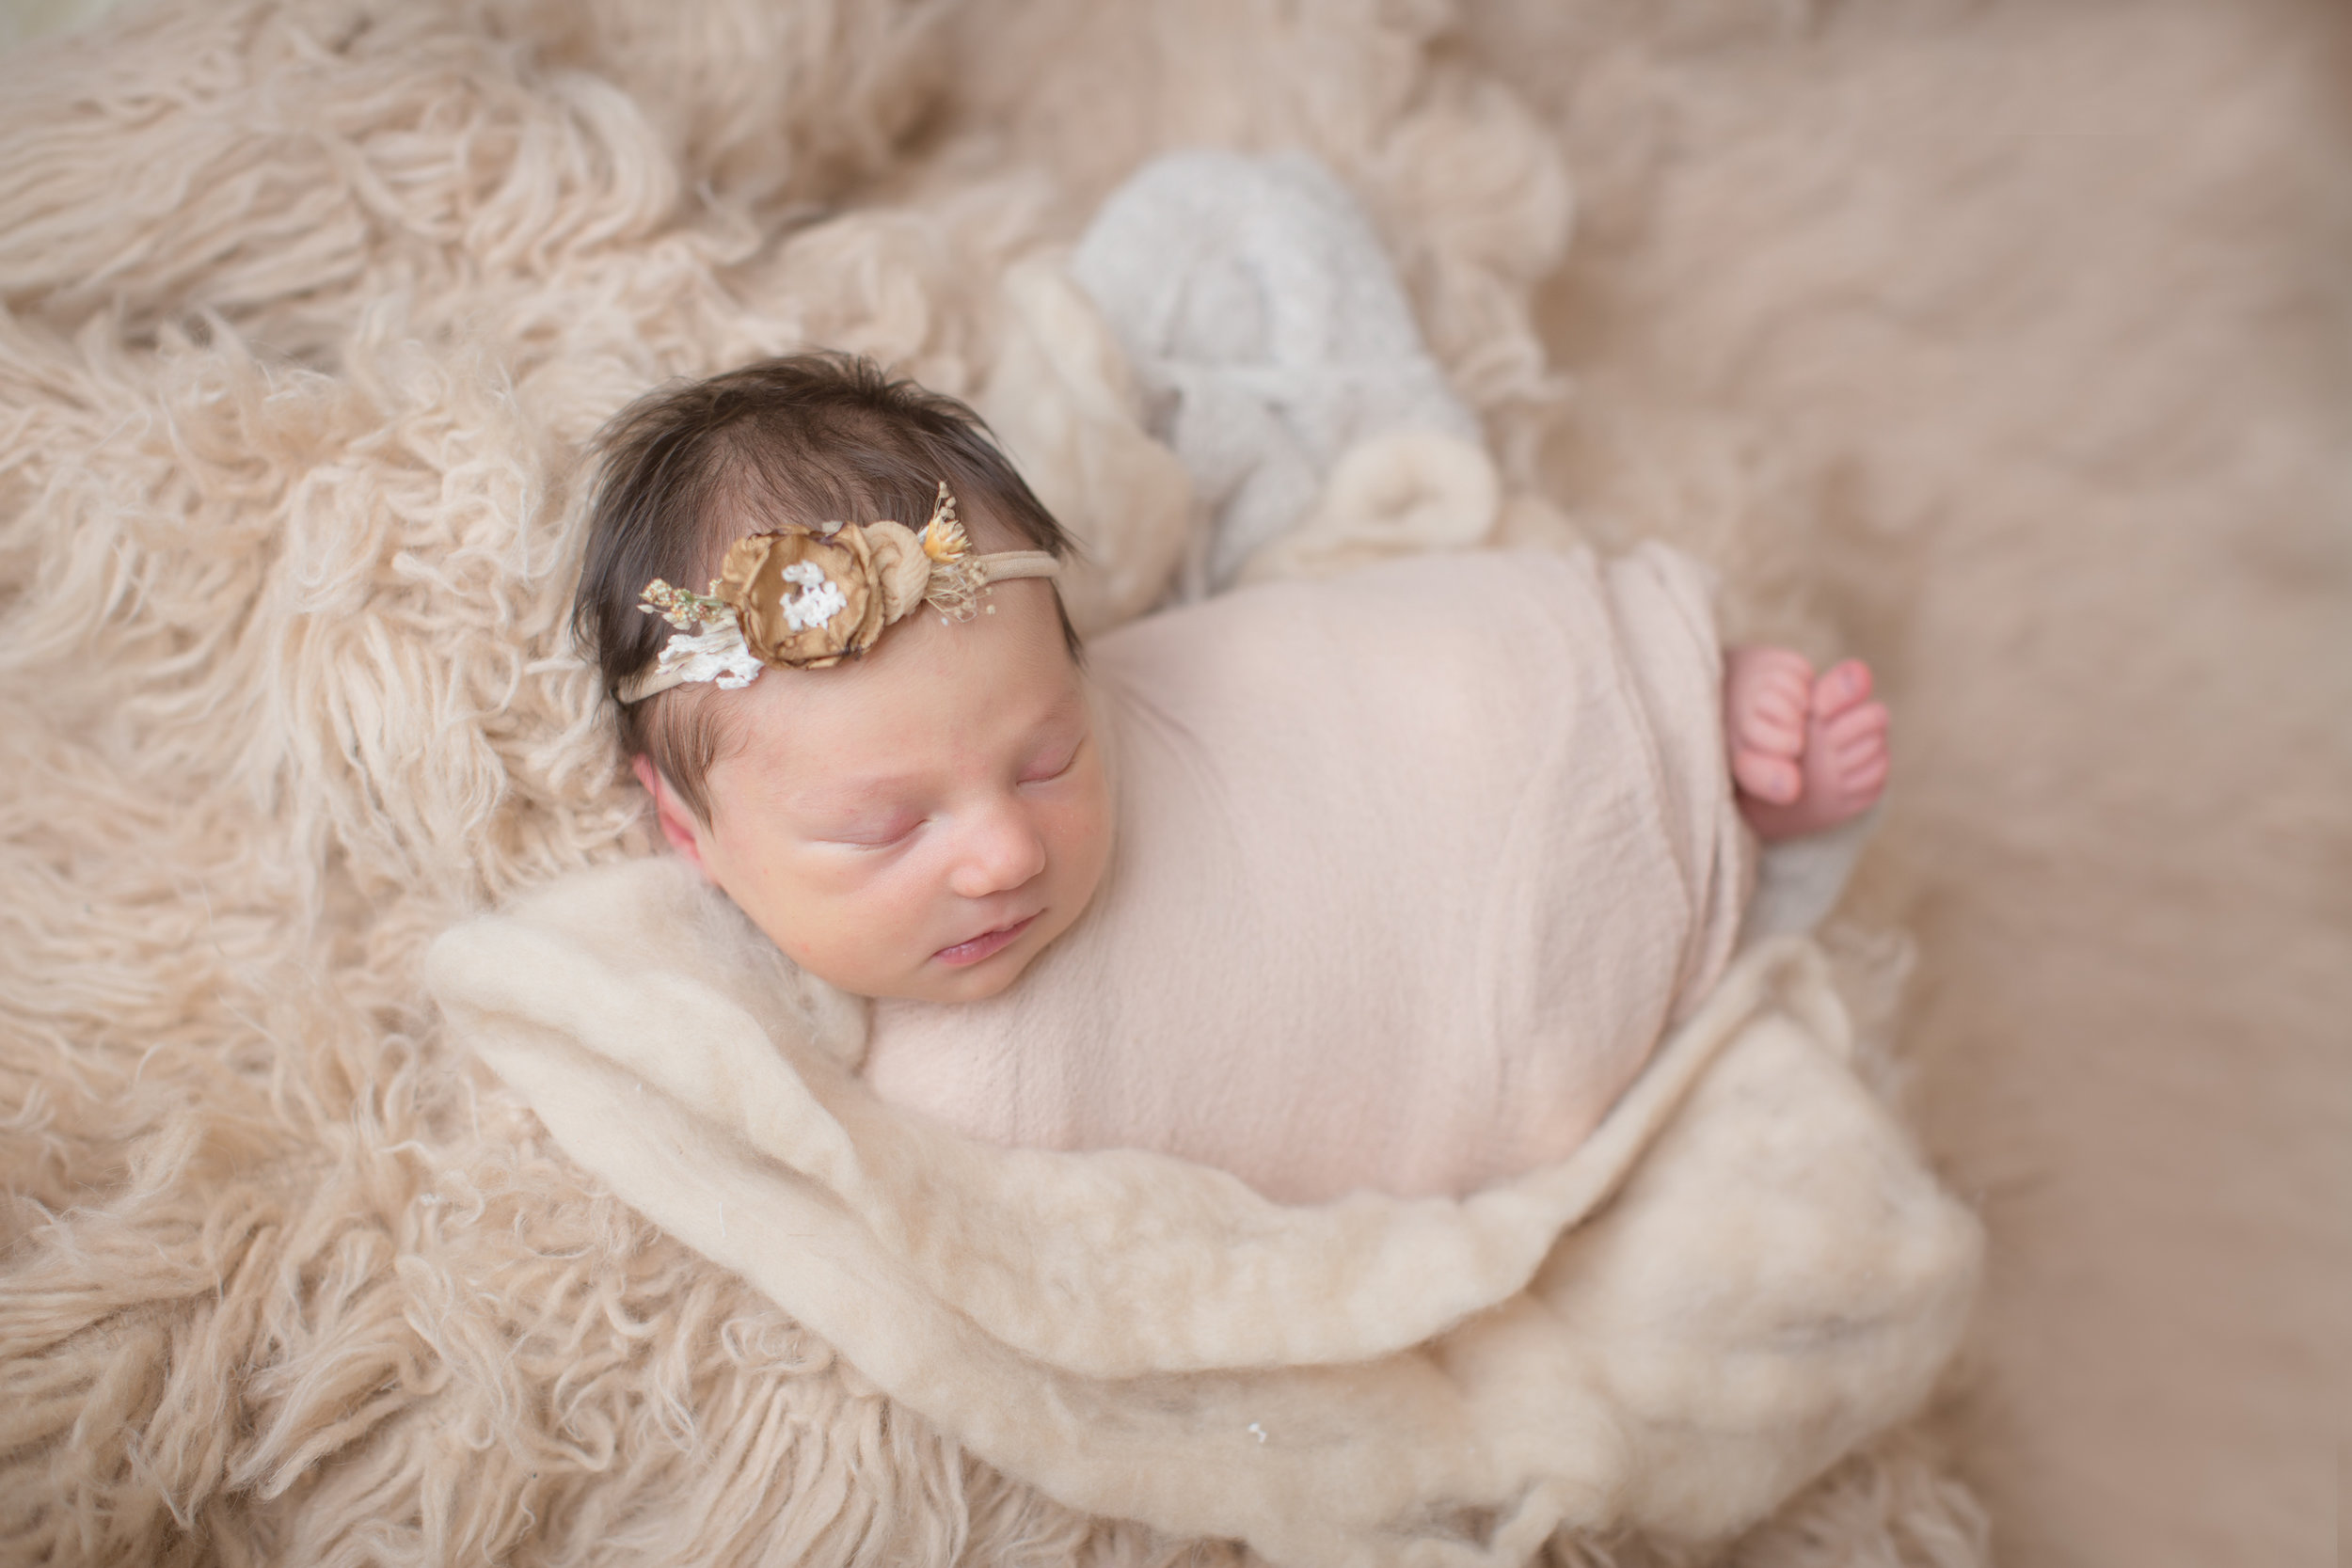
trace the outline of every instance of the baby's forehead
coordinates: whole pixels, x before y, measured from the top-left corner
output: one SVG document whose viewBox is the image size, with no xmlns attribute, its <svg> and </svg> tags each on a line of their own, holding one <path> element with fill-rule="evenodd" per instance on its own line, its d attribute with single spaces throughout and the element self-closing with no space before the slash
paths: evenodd
<svg viewBox="0 0 2352 1568">
<path fill-rule="evenodd" d="M 928 610 L 889 627 L 870 653 L 825 669 L 765 669 L 752 686 L 730 695 L 728 724 L 738 743 L 729 750 L 795 782 L 831 774 L 882 775 L 949 768 L 973 754 L 1014 747 L 1041 729 L 1088 715 L 1084 677 L 1063 644 L 1051 591 L 1041 582 L 1018 582 L 986 594 L 974 619 L 959 624 Z"/>
</svg>

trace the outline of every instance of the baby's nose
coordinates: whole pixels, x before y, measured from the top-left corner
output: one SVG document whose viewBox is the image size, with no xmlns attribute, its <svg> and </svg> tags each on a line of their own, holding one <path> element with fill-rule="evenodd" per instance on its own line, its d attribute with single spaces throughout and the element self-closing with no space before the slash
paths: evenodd
<svg viewBox="0 0 2352 1568">
<path fill-rule="evenodd" d="M 962 851 L 950 876 L 949 888 L 961 897 L 978 898 L 1022 886 L 1044 869 L 1047 855 L 1042 836 L 1018 804 L 1009 802 L 975 819 L 961 847 Z"/>
</svg>

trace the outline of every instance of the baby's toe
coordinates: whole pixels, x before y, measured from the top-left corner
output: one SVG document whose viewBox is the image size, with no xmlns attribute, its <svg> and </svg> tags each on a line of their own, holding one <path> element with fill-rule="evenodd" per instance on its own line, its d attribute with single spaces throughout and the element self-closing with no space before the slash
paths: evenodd
<svg viewBox="0 0 2352 1568">
<path fill-rule="evenodd" d="M 1888 710 L 1881 704 L 1870 702 L 1848 708 L 1818 724 L 1813 744 L 1824 748 L 1835 756 L 1869 747 L 1884 752 L 1890 721 Z"/>
<path fill-rule="evenodd" d="M 1822 726 L 1817 744 L 1824 751 L 1836 791 L 1851 799 L 1872 800 L 1884 785 L 1890 770 L 1891 757 L 1888 740 L 1888 714 L 1882 705 L 1868 703 L 1840 714 L 1837 719 Z"/>
<path fill-rule="evenodd" d="M 1757 800 L 1773 804 L 1788 804 L 1796 800 L 1804 788 L 1802 768 L 1791 759 L 1762 751 L 1741 748 L 1735 751 L 1732 757 L 1732 770 L 1735 780 L 1743 790 Z"/>
<path fill-rule="evenodd" d="M 1774 648 L 1740 649 L 1735 656 L 1726 696 L 1733 744 L 1795 759 L 1805 747 L 1813 682 L 1809 664 L 1793 651 Z"/>
<path fill-rule="evenodd" d="M 1867 768 L 1884 768 L 1889 759 L 1889 751 L 1882 735 L 1875 737 L 1860 738 L 1839 749 L 1835 754 L 1835 762 L 1840 771 L 1850 775 Z"/>
<path fill-rule="evenodd" d="M 1833 667 L 1813 683 L 1811 690 L 1811 712 L 1816 721 L 1832 721 L 1848 714 L 1867 701 L 1873 689 L 1873 680 L 1868 667 L 1859 659 L 1847 659 Z"/>
<path fill-rule="evenodd" d="M 1806 726 L 1801 700 L 1794 704 L 1780 703 L 1768 705 L 1760 701 L 1735 717 L 1734 738 L 1736 746 L 1792 760 L 1800 756 L 1805 747 Z"/>
<path fill-rule="evenodd" d="M 1807 673 L 1801 666 L 1773 672 L 1760 687 L 1757 695 L 1757 711 L 1776 723 L 1792 727 L 1801 741 L 1803 729 L 1810 715 L 1812 682 Z"/>
<path fill-rule="evenodd" d="M 1885 749 L 1882 748 L 1848 753 L 1839 759 L 1837 769 L 1841 785 L 1850 790 L 1873 789 L 1884 783 L 1891 768 L 1891 759 Z"/>
</svg>

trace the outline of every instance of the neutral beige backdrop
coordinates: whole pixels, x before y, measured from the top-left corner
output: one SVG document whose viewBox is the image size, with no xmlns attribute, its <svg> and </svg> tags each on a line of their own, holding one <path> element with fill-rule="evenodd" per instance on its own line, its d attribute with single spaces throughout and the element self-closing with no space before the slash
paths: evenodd
<svg viewBox="0 0 2352 1568">
<path fill-rule="evenodd" d="M 1596 525 L 1639 531 L 1659 486 L 1716 483 L 1724 498 L 1711 547 L 1792 591 L 1748 606 L 1750 622 L 1869 655 L 1897 710 L 1899 779 L 1888 826 L 1850 910 L 1909 928 L 1920 957 L 1896 1037 L 1933 1151 L 1990 1222 L 1994 1265 L 1956 1434 L 2010 1568 L 2320 1565 L 2337 1528 L 2352 1105 L 2352 67 L 2343 6 L 2291 0 L 1486 4 L 1470 8 L 1476 50 L 1559 126 L 1584 201 L 1570 264 L 1547 289 L 1547 337 L 1580 388 L 1549 456 Z"/>
<path fill-rule="evenodd" d="M 1578 235 L 1545 293 L 1548 341 L 1574 388 L 1552 420 L 1545 461 L 1581 527 L 1605 540 L 1666 531 L 1728 568 L 1741 626 L 1871 657 L 1898 711 L 1898 793 L 1846 915 L 1853 942 L 1907 930 L 1918 960 L 1891 1032 L 1915 1116 L 1954 1182 L 1983 1205 L 1994 1251 L 1979 1335 L 1947 1423 L 2010 1568 L 2294 1568 L 2325 1562 L 2339 1510 L 2352 1082 L 2352 12 L 2315 0 L 1467 0 L 1460 48 L 1511 82 L 1559 131 L 1578 187 Z M 1016 105 L 1033 79 L 989 59 L 1148 47 L 1112 7 L 1039 0 L 986 10 L 966 51 L 966 111 L 1063 144 L 1058 163 L 1116 178 L 1133 138 Z M 0 42 L 100 7 L 0 0 Z"/>
</svg>

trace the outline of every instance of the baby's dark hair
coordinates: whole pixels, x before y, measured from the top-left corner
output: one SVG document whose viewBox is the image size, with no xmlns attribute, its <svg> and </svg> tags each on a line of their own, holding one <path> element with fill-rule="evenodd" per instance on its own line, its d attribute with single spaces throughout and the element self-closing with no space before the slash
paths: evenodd
<svg viewBox="0 0 2352 1568">
<path fill-rule="evenodd" d="M 995 444 L 984 422 L 968 406 L 849 354 L 809 353 L 765 360 L 698 382 L 660 388 L 624 408 L 596 439 L 598 460 L 573 621 L 580 644 L 593 650 L 608 695 L 653 664 L 675 628 L 638 608 L 641 592 L 655 577 L 701 591 L 734 539 L 785 524 L 889 519 L 919 530 L 930 515 L 939 483 L 946 482 L 978 549 L 1036 548 L 1064 558 L 1068 537 Z M 624 754 L 645 754 L 699 817 L 709 820 L 706 777 L 725 741 L 702 687 L 681 687 L 614 709 Z M 1062 634 L 1075 657 L 1078 640 L 1064 610 Z"/>
</svg>

